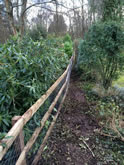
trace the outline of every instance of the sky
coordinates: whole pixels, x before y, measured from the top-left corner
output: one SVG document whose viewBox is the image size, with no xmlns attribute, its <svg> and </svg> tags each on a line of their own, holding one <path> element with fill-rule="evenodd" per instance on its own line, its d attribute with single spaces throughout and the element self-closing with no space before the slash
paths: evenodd
<svg viewBox="0 0 124 165">
<path fill-rule="evenodd" d="M 41 7 L 33 7 L 31 8 L 29 9 L 31 10 L 28 10 L 27 14 L 29 22 L 31 22 L 32 18 L 36 17 L 40 8 Z M 63 2 L 65 6 L 71 8 L 73 5 L 72 0 L 63 0 L 59 0 L 59 3 L 61 3 L 61 1 Z M 75 7 L 79 7 L 80 5 L 80 1 L 82 0 L 74 0 Z M 66 12 L 67 10 L 67 9 L 63 7 L 59 7 L 59 10 L 63 12 Z M 69 24 L 69 20 L 68 20 L 67 16 L 64 16 L 66 24 L 68 25 Z M 30 6 L 32 3 L 33 5 L 32 0 L 28 0 L 28 5 L 26 6 Z M 53 9 L 54 10 L 55 10 L 55 6 L 53 5 L 51 5 Z M 87 4 L 87 0 L 84 0 L 84 4 Z"/>
</svg>

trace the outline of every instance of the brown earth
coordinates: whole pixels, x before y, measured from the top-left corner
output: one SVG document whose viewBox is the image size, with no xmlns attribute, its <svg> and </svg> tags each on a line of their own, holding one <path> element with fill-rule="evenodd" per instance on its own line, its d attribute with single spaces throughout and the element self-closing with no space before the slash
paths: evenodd
<svg viewBox="0 0 124 165">
<path fill-rule="evenodd" d="M 60 114 L 56 124 L 54 128 L 48 141 L 47 148 L 42 157 L 39 163 L 39 165 L 88 165 L 97 165 L 97 160 L 96 155 L 94 155 L 95 146 L 94 131 L 94 130 L 98 128 L 97 122 L 95 120 L 92 115 L 89 114 L 88 111 L 91 111 L 87 103 L 84 92 L 78 87 L 78 81 L 73 81 L 75 80 L 71 79 L 69 90 L 63 107 Z"/>
</svg>

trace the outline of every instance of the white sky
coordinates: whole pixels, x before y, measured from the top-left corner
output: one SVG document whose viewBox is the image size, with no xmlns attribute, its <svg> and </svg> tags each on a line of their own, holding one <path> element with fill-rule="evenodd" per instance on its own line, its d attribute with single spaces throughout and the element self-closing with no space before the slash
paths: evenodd
<svg viewBox="0 0 124 165">
<path fill-rule="evenodd" d="M 37 17 L 38 12 L 40 9 L 40 7 L 34 7 L 30 8 L 27 12 L 27 14 L 29 22 L 31 22 L 31 19 L 35 17 Z M 65 6 L 71 8 L 73 5 L 72 1 L 74 0 L 72 0 L 58 0 L 60 4 L 62 2 Z M 81 0 L 75 0 L 74 1 L 75 7 L 79 7 L 80 5 L 80 1 L 83 1 Z M 63 7 L 59 7 L 59 11 L 61 11 L 66 12 L 68 10 Z M 33 5 L 32 1 L 33 0 L 28 0 L 28 5 L 29 7 L 32 3 Z M 68 21 L 68 19 L 65 15 L 64 19 L 65 17 L 66 24 L 70 23 Z M 54 11 L 55 9 L 54 5 L 50 4 L 50 7 L 51 5 Z M 84 0 L 84 4 L 87 4 L 87 0 Z"/>
</svg>

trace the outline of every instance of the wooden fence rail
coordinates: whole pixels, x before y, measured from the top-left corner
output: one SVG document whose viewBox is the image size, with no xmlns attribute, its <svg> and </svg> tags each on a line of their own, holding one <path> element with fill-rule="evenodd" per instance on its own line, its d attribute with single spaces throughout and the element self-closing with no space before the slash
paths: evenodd
<svg viewBox="0 0 124 165">
<path fill-rule="evenodd" d="M 71 70 L 72 70 L 72 66 L 75 58 L 73 55 L 70 61 L 70 62 L 65 71 L 58 79 L 47 91 L 41 98 L 36 101 L 36 103 L 31 106 L 19 119 L 10 130 L 6 136 L 0 143 L 0 160 L 2 160 L 2 159 L 18 136 L 23 129 L 23 128 L 26 124 L 38 110 L 44 103 L 47 99 L 53 92 L 62 81 L 63 80 L 65 79 L 65 81 L 55 98 L 51 104 L 48 110 L 43 117 L 40 122 L 40 126 L 36 128 L 33 134 L 27 143 L 22 149 L 19 157 L 16 163 L 16 165 L 22 165 L 26 164 L 25 157 L 26 159 L 26 153 L 30 150 L 32 146 L 35 142 L 44 126 L 46 122 L 50 116 L 56 104 L 65 89 L 65 92 L 59 107 L 57 112 L 53 119 L 44 139 L 34 159 L 32 164 L 35 165 L 36 165 L 43 151 L 45 144 L 47 140 L 58 116 L 62 105 L 66 96 L 66 95 L 68 88 Z M 2 143 L 6 144 L 6 145 L 5 149 L 2 145 Z M 11 137 L 9 138 L 6 137 Z"/>
</svg>

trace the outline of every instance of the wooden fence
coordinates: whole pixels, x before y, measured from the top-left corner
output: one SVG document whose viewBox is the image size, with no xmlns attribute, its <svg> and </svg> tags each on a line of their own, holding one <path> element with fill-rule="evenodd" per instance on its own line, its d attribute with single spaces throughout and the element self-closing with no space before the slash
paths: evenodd
<svg viewBox="0 0 124 165">
<path fill-rule="evenodd" d="M 35 104 L 30 107 L 22 116 L 13 118 L 13 126 L 10 130 L 6 136 L 0 143 L 0 161 L 1 163 L 4 156 L 5 156 L 12 145 L 16 141 L 17 144 L 20 145 L 20 149 L 21 151 L 17 160 L 15 164 L 18 165 L 27 165 L 26 160 L 26 155 L 32 147 L 39 135 L 41 131 L 44 127 L 46 122 L 50 116 L 58 100 L 64 91 L 65 91 L 60 104 L 57 110 L 56 114 L 55 114 L 50 126 L 49 127 L 43 140 L 32 162 L 32 165 L 36 165 L 40 158 L 43 151 L 48 138 L 52 130 L 57 118 L 59 114 L 68 90 L 69 83 L 72 67 L 74 60 L 75 57 L 73 55 L 68 66 L 64 73 L 59 77 L 57 81 L 53 84 L 41 98 L 37 100 Z M 50 105 L 48 109 L 43 117 L 40 122 L 40 126 L 37 127 L 33 133 L 31 137 L 25 146 L 24 145 L 23 129 L 26 124 L 33 116 L 44 103 L 47 99 L 53 92 L 56 88 L 64 79 L 64 82 L 61 88 L 54 99 Z M 6 147 L 2 147 L 4 146 L 1 144 L 5 144 Z"/>
</svg>

